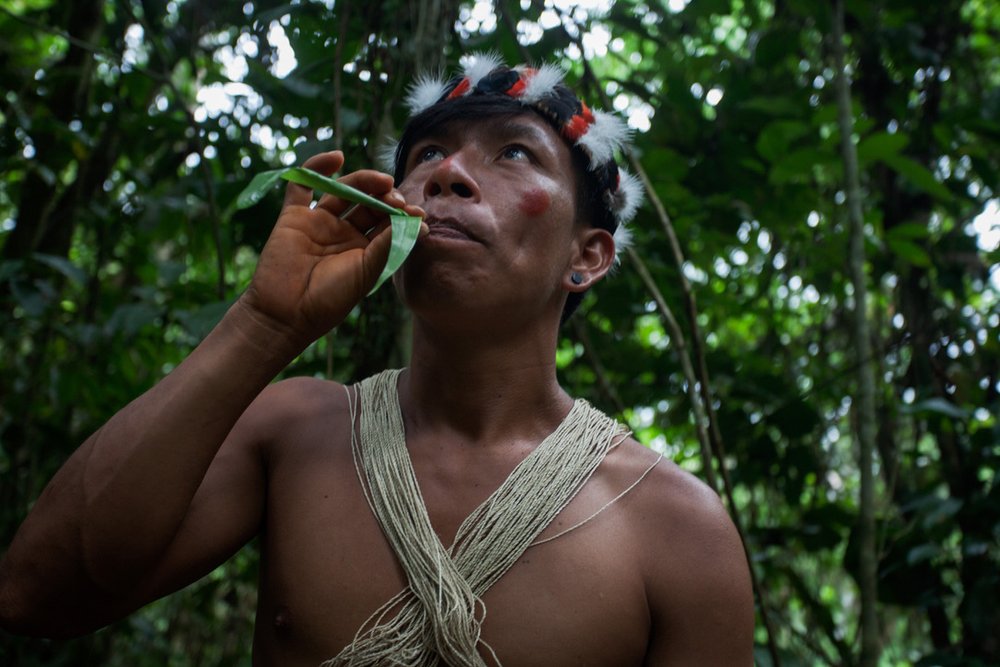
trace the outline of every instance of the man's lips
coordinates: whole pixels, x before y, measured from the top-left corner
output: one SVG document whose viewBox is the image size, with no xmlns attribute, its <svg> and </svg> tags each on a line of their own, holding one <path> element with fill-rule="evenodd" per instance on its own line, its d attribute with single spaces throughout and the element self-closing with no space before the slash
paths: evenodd
<svg viewBox="0 0 1000 667">
<path fill-rule="evenodd" d="M 479 240 L 474 234 L 470 233 L 466 226 L 453 218 L 441 218 L 430 215 L 424 219 L 429 228 L 429 236 L 433 237 L 450 238 L 465 240 L 469 240 L 479 242 Z"/>
</svg>

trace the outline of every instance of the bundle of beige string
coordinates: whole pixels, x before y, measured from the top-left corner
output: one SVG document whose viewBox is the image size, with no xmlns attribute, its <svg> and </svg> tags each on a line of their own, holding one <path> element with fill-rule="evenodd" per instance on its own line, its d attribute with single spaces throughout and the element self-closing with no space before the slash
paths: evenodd
<svg viewBox="0 0 1000 667">
<path fill-rule="evenodd" d="M 507 571 L 585 484 L 608 452 L 628 435 L 617 422 L 578 399 L 561 425 L 529 454 L 490 497 L 472 512 L 459 527 L 453 545 L 446 551 L 432 528 L 405 443 L 405 432 L 396 389 L 398 371 L 386 371 L 359 384 L 356 398 L 348 392 L 353 418 L 361 402 L 361 434 L 352 428 L 352 447 L 360 480 L 371 507 L 408 578 L 408 586 L 376 610 L 362 626 L 350 645 L 322 665 L 332 667 L 369 667 L 389 665 L 428 667 L 442 664 L 457 667 L 486 667 L 477 647 L 482 646 L 497 666 L 501 661 L 479 634 L 486 611 L 480 597 Z"/>
</svg>

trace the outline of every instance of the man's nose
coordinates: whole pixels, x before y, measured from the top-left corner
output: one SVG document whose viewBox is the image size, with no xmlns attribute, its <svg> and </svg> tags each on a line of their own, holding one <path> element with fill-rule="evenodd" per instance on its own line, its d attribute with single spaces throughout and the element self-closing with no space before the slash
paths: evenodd
<svg viewBox="0 0 1000 667">
<path fill-rule="evenodd" d="M 470 167 L 469 161 L 475 158 L 461 150 L 446 157 L 438 163 L 425 184 L 424 189 L 425 198 L 441 196 L 456 196 L 475 201 L 479 201 L 481 193 L 478 183 Z"/>
</svg>

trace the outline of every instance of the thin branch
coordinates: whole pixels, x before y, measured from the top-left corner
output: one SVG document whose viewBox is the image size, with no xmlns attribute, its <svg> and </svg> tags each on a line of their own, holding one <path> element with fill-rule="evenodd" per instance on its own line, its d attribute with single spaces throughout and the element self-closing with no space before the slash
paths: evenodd
<svg viewBox="0 0 1000 667">
<path fill-rule="evenodd" d="M 501 0 L 497 4 L 497 10 L 506 27 L 517 45 L 521 55 L 522 61 L 526 64 L 530 64 L 531 56 L 527 48 L 518 39 L 517 28 L 510 11 L 508 0 Z"/>
<path fill-rule="evenodd" d="M 626 251 L 630 260 L 653 299 L 666 324 L 671 337 L 672 347 L 676 353 L 686 380 L 686 387 L 694 416 L 695 427 L 701 449 L 704 473 L 708 483 L 717 494 L 719 489 L 715 475 L 709 441 L 705 428 L 706 419 L 701 401 L 696 388 L 697 383 L 682 331 L 670 308 L 643 261 L 634 248 L 630 247 Z M 736 506 L 731 506 L 734 515 Z"/>
<path fill-rule="evenodd" d="M 599 386 L 606 399 L 614 405 L 618 414 L 624 416 L 626 408 L 613 384 L 609 379 L 605 368 L 591 339 L 585 320 L 578 317 L 572 319 L 572 324 L 575 335 L 581 344 L 593 370 L 597 376 Z"/>
<path fill-rule="evenodd" d="M 854 301 L 854 344 L 858 359 L 869 359 L 858 366 L 858 402 L 857 436 L 859 447 L 860 490 L 859 551 L 859 582 L 861 605 L 860 631 L 861 637 L 861 667 L 877 667 L 881 653 L 877 612 L 877 567 L 873 454 L 875 438 L 875 384 L 867 309 L 868 299 L 865 269 L 864 226 L 857 151 L 852 138 L 854 127 L 850 87 L 845 70 L 844 19 L 843 0 L 835 0 L 833 8 L 833 48 L 838 118 L 850 227 L 849 264 Z"/>
</svg>

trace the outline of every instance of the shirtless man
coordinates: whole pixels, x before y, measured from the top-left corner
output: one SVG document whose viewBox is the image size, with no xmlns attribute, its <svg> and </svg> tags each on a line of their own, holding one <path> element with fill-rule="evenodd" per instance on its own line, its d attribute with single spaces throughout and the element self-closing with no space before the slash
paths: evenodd
<svg viewBox="0 0 1000 667">
<path fill-rule="evenodd" d="M 408 586 L 406 571 L 369 503 L 355 459 L 366 406 L 357 389 L 309 378 L 270 382 L 307 345 L 340 323 L 372 286 L 387 258 L 390 236 L 384 215 L 361 208 L 342 219 L 348 203 L 328 195 L 311 207 L 312 192 L 291 183 L 279 218 L 247 290 L 184 364 L 121 411 L 77 450 L 46 488 L 0 563 L 0 625 L 14 632 L 59 637 L 88 633 L 202 577 L 259 534 L 262 560 L 253 664 L 316 666 L 348 648 L 373 612 Z M 391 382 L 406 432 L 403 439 L 438 548 L 452 544 L 460 525 L 569 414 L 575 403 L 557 384 L 554 356 L 563 308 L 602 278 L 614 262 L 613 230 L 634 213 L 636 202 L 627 176 L 619 178 L 612 151 L 622 138 L 620 121 L 582 106 L 550 67 L 509 69 L 483 57 L 451 81 L 423 81 L 410 98 L 414 112 L 397 151 L 396 178 L 370 170 L 351 173 L 341 180 L 425 219 L 416 248 L 394 281 L 397 291 L 413 315 L 413 363 Z M 753 604 L 744 554 L 732 523 L 712 490 L 629 438 L 620 438 L 569 502 L 471 607 L 473 645 L 456 664 L 569 665 L 745 666 L 752 663 Z M 342 169 L 344 156 L 336 152 L 315 156 L 304 165 L 328 175 Z M 427 663 L 387 651 L 407 664 L 436 664 L 438 636 L 428 631 Z"/>
</svg>

